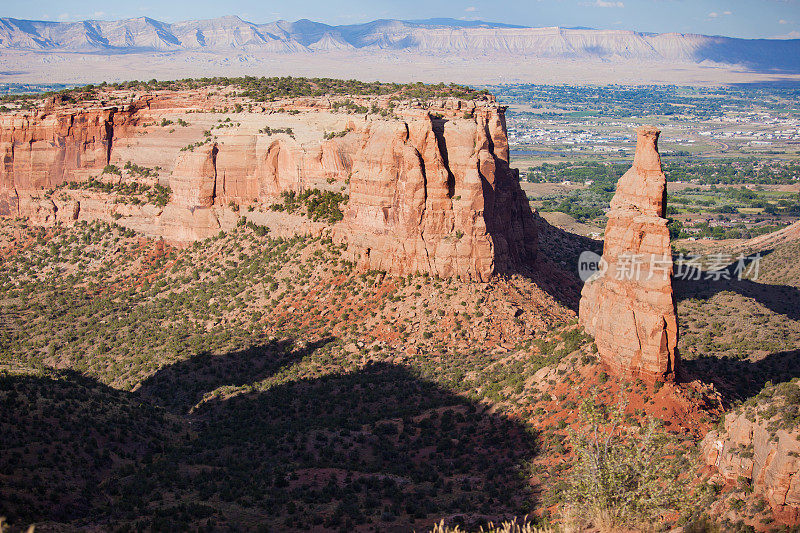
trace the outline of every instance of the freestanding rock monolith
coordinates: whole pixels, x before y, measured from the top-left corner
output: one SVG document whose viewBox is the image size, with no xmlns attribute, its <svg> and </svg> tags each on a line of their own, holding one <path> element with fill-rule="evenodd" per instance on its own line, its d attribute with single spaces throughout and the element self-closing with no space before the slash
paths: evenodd
<svg viewBox="0 0 800 533">
<path fill-rule="evenodd" d="M 640 378 L 649 382 L 674 379 L 678 360 L 677 346 L 678 333 L 676 307 L 671 283 L 673 267 L 666 213 L 666 181 L 657 147 L 659 130 L 646 126 L 639 129 L 633 167 L 620 179 L 608 215 L 601 269 L 587 281 L 582 291 L 579 313 L 580 322 L 588 333 L 594 336 L 600 357 L 619 376 L 633 379 Z"/>
</svg>

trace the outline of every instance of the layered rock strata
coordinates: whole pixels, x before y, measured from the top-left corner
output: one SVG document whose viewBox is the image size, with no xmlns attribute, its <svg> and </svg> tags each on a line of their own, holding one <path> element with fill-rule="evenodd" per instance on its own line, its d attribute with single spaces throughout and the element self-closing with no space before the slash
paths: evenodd
<svg viewBox="0 0 800 533">
<path fill-rule="evenodd" d="M 600 357 L 617 375 L 627 378 L 640 378 L 649 382 L 674 379 L 678 362 L 677 344 L 678 336 L 676 307 L 671 282 L 673 268 L 666 214 L 666 178 L 662 171 L 657 145 L 659 130 L 649 127 L 639 128 L 633 167 L 619 180 L 609 211 L 600 271 L 587 281 L 582 291 L 579 313 L 580 322 L 588 333 L 594 336 Z"/>
<path fill-rule="evenodd" d="M 407 122 L 384 122 L 368 124 L 358 137 L 359 148 L 354 152 L 350 181 L 350 198 L 343 223 L 336 234 L 354 245 L 354 256 L 365 268 L 386 270 L 394 273 L 427 272 L 447 277 L 456 276 L 466 279 L 486 280 L 495 272 L 503 272 L 535 257 L 537 244 L 535 220 L 519 183 L 517 171 L 510 169 L 503 107 L 486 107 L 467 120 L 432 119 L 429 115 Z"/>
<path fill-rule="evenodd" d="M 256 111 L 229 116 L 230 102 L 215 92 L 193 94 L 124 95 L 129 103 L 114 105 L 71 104 L 52 100 L 34 113 L 0 115 L 0 215 L 28 217 L 37 224 L 97 219 L 115 222 L 179 244 L 205 238 L 233 226 L 239 216 L 274 222 L 266 213 L 284 192 L 317 189 L 349 193 L 343 220 L 332 228 L 335 239 L 348 243 L 348 255 L 366 269 L 380 269 L 399 274 L 419 272 L 486 281 L 494 272 L 507 272 L 536 257 L 536 220 L 519 185 L 518 171 L 510 168 L 504 109 L 489 98 L 478 102 L 447 99 L 431 102 L 392 102 L 385 96 L 358 105 L 391 109 L 393 113 L 358 115 L 337 112 L 336 103 L 324 98 L 283 101 L 267 107 L 248 106 Z M 64 186 L 99 176 L 108 164 L 121 168 L 128 161 L 161 170 L 157 179 L 172 189 L 171 201 L 163 208 L 119 204 L 110 196 Z M 319 232 L 319 226 L 300 222 L 297 230 Z M 101 178 L 107 181 L 130 180 L 131 176 L 110 174 Z M 281 233 L 285 235 L 288 225 L 279 223 Z M 54 195 L 46 191 L 61 187 Z"/>
<path fill-rule="evenodd" d="M 766 499 L 779 521 L 790 524 L 800 524 L 800 443 L 797 432 L 790 433 L 782 429 L 770 432 L 769 422 L 758 418 L 750 419 L 743 413 L 729 413 L 725 418 L 723 432 L 710 431 L 701 443 L 701 450 L 706 463 L 718 470 L 719 474 L 729 482 L 738 483 L 742 477 L 750 481 L 754 490 Z"/>
</svg>

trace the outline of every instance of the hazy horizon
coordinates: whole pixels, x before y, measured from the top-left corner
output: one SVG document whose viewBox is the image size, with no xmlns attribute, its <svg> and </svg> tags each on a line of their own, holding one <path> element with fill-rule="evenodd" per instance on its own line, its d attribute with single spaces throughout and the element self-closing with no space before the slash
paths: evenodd
<svg viewBox="0 0 800 533">
<path fill-rule="evenodd" d="M 532 27 L 589 27 L 597 29 L 615 29 L 654 33 L 692 33 L 747 38 L 800 38 L 800 1 L 767 0 L 763 2 L 704 0 L 689 2 L 678 0 L 541 0 L 531 4 L 515 0 L 459 2 L 448 0 L 437 2 L 408 1 L 401 4 L 381 0 L 372 2 L 358 0 L 336 5 L 316 0 L 292 4 L 260 3 L 253 0 L 233 0 L 224 4 L 206 1 L 192 2 L 181 1 L 157 4 L 146 2 L 109 7 L 108 3 L 90 0 L 66 4 L 52 0 L 44 0 L 35 4 L 19 4 L 8 6 L 0 15 L 19 19 L 67 22 L 86 20 L 118 20 L 145 16 L 168 23 L 186 20 L 210 19 L 226 16 L 237 16 L 247 21 L 259 24 L 282 20 L 293 21 L 307 19 L 332 25 L 357 24 L 382 19 L 415 20 L 434 18 L 450 18 L 460 20 L 475 20 Z"/>
</svg>

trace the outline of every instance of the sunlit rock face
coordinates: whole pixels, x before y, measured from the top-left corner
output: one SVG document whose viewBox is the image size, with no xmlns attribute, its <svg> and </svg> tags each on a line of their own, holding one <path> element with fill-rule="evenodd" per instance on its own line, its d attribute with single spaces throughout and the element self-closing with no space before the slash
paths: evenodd
<svg viewBox="0 0 800 533">
<path fill-rule="evenodd" d="M 489 95 L 477 100 L 445 98 L 428 101 L 400 101 L 388 113 L 348 114 L 334 108 L 329 97 L 282 100 L 274 109 L 247 104 L 249 111 L 228 112 L 233 104 L 216 91 L 166 91 L 156 94 L 116 96 L 114 105 L 91 102 L 50 101 L 32 112 L 0 114 L 0 215 L 26 217 L 36 224 L 72 223 L 78 220 L 105 220 L 178 244 L 203 239 L 234 226 L 241 215 L 273 227 L 277 234 L 318 233 L 324 229 L 301 216 L 268 216 L 270 207 L 284 192 L 317 189 L 348 193 L 343 220 L 332 226 L 332 236 L 348 245 L 345 255 L 365 269 L 379 269 L 398 274 L 422 273 L 484 281 L 496 273 L 512 272 L 537 257 L 536 219 L 520 186 L 518 171 L 510 167 L 504 108 Z M 121 168 L 129 161 L 148 168 L 160 168 L 157 180 L 172 189 L 171 201 L 163 207 L 115 202 L 114 194 L 95 189 L 66 189 L 63 184 L 96 178 L 108 183 L 136 180 L 137 176 L 102 173 L 107 164 Z M 44 192 L 62 186 L 56 194 Z M 364 102 L 373 106 L 388 102 Z"/>
<path fill-rule="evenodd" d="M 474 110 L 469 118 L 436 119 L 427 114 L 405 122 L 384 122 L 369 124 L 360 134 L 357 150 L 353 153 L 350 183 L 350 199 L 343 223 L 336 233 L 354 246 L 354 258 L 365 268 L 401 273 L 426 272 L 446 277 L 456 276 L 465 279 L 486 280 L 497 272 L 506 272 L 536 257 L 537 245 L 536 225 L 526 197 L 519 184 L 518 172 L 509 167 L 509 155 L 503 107 L 488 105 Z"/>
<path fill-rule="evenodd" d="M 634 164 L 619 181 L 608 215 L 603 254 L 603 269 L 584 284 L 579 311 L 580 322 L 588 333 L 594 336 L 600 357 L 617 375 L 629 378 L 640 378 L 649 382 L 674 379 L 678 362 L 677 344 L 678 336 L 676 307 L 671 282 L 673 269 L 666 213 L 666 179 L 662 170 L 657 145 L 659 131 L 651 127 L 639 128 Z"/>
<path fill-rule="evenodd" d="M 723 431 L 710 431 L 703 440 L 700 446 L 703 458 L 707 464 L 715 468 L 724 479 L 730 482 L 737 482 L 743 477 L 750 481 L 754 490 L 765 498 L 774 512 L 777 519 L 786 524 L 800 524 L 800 480 L 797 473 L 800 468 L 800 443 L 797 432 L 780 429 L 771 431 L 769 420 L 748 418 L 746 414 L 739 412 L 732 412 L 725 415 Z M 747 449 L 750 453 L 741 453 Z"/>
</svg>

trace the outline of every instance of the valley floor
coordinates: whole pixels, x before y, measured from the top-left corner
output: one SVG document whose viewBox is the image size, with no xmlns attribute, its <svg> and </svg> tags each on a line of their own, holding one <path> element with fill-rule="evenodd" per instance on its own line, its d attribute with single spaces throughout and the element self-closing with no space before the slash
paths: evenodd
<svg viewBox="0 0 800 533">
<path fill-rule="evenodd" d="M 580 285 L 566 273 L 588 241 L 544 226 L 541 241 L 549 243 L 537 270 L 478 284 L 420 276 L 394 277 L 378 272 L 360 272 L 341 258 L 342 247 L 325 238 L 272 239 L 246 226 L 179 250 L 113 225 L 78 223 L 75 228 L 33 228 L 20 221 L 0 221 L 0 444 L 0 512 L 17 528 L 35 522 L 38 530 L 259 530 L 424 531 L 440 521 L 468 526 L 528 515 L 542 521 L 556 519 L 564 504 L 561 494 L 573 461 L 569 433 L 579 425 L 579 406 L 589 396 L 613 405 L 624 388 L 630 424 L 640 424 L 648 415 L 661 420 L 693 500 L 683 513 L 665 516 L 665 525 L 698 517 L 713 501 L 731 528 L 742 518 L 765 529 L 770 515 L 744 488 L 707 484 L 709 473 L 697 460 L 697 443 L 718 419 L 722 407 L 754 395 L 777 370 L 768 362 L 781 359 L 781 380 L 800 375 L 796 349 L 800 318 L 794 315 L 797 276 L 767 265 L 767 282 L 707 291 L 688 287 L 679 292 L 688 384 L 619 383 L 598 364 L 591 339 L 578 330 L 574 310 Z M 702 324 L 713 309 L 715 336 L 705 339 Z M 752 348 L 756 342 L 764 353 L 752 360 L 734 354 Z M 749 390 L 731 379 L 747 372 Z M 723 395 L 699 383 L 714 382 Z"/>
</svg>

